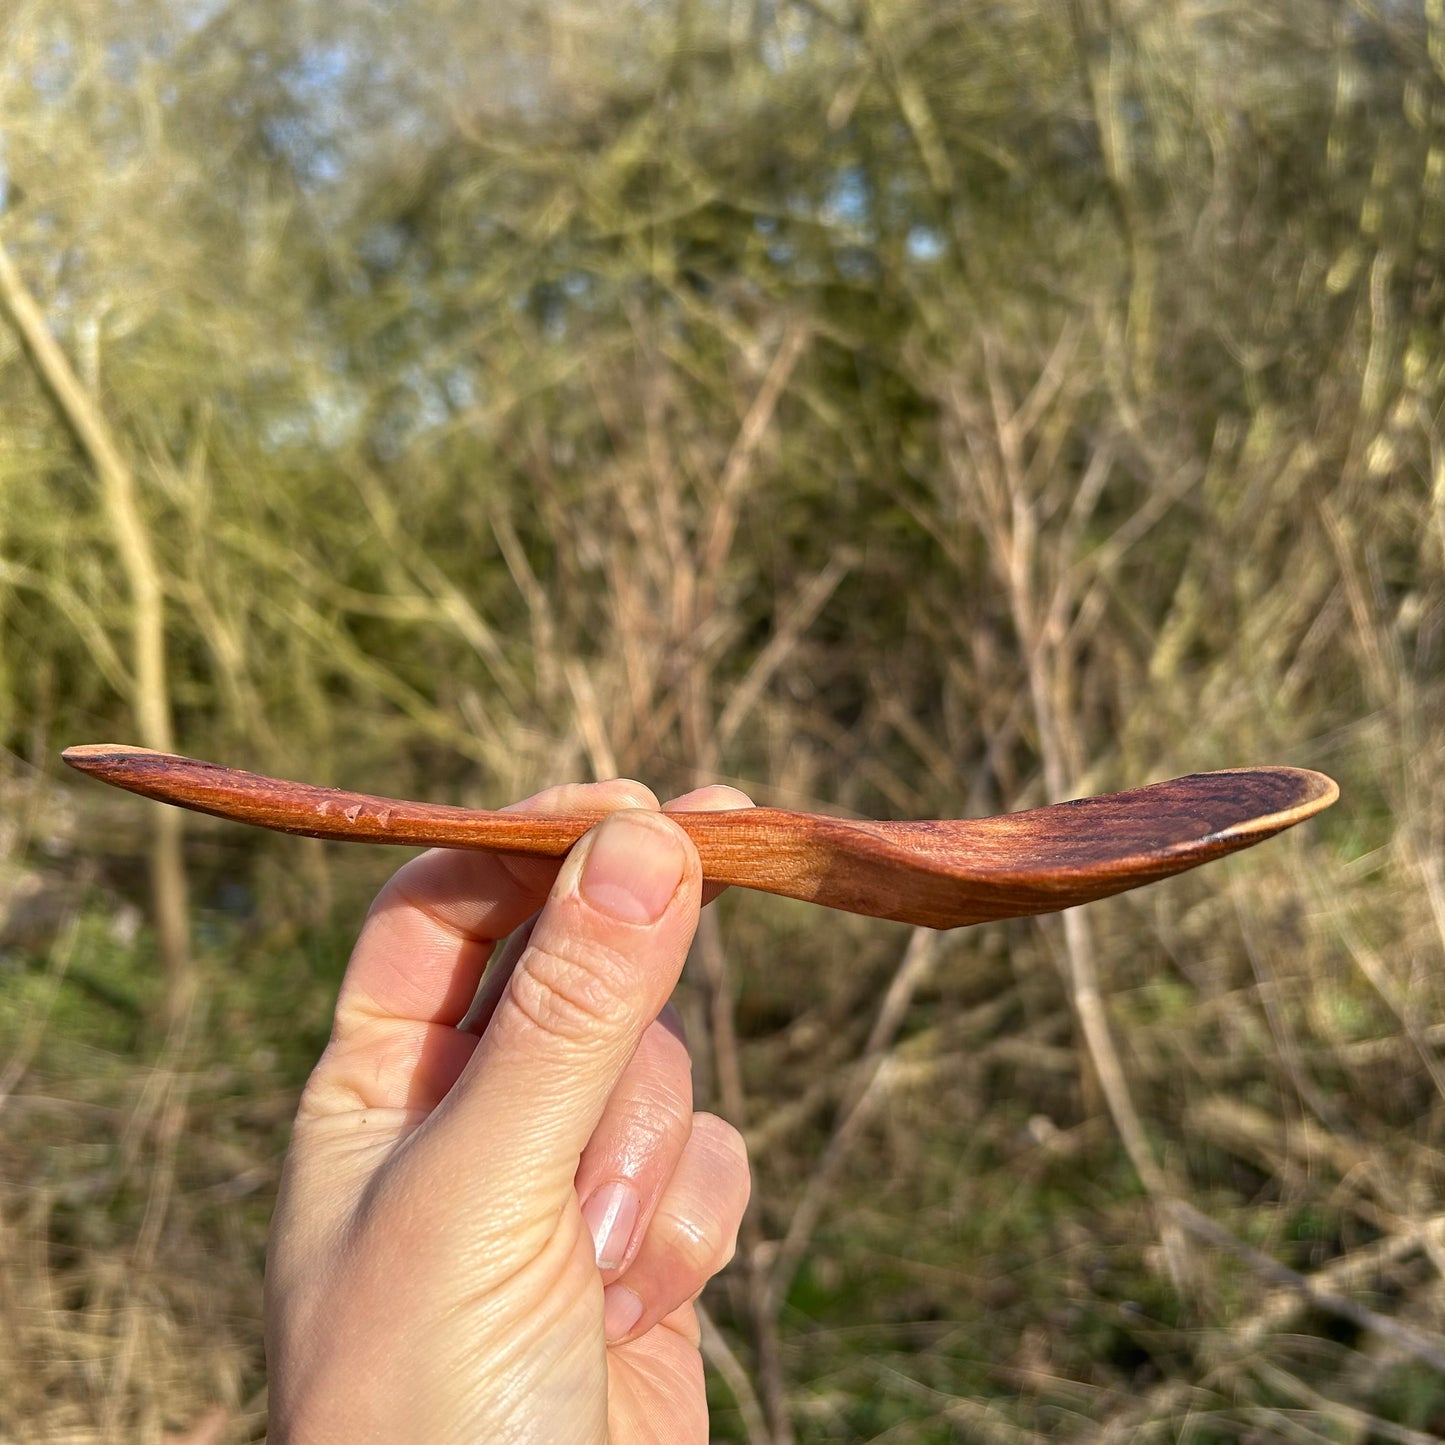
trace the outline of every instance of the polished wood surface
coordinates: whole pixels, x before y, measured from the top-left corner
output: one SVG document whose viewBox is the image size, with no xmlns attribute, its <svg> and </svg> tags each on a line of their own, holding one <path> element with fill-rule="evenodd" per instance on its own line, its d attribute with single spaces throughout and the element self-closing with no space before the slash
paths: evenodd
<svg viewBox="0 0 1445 1445">
<path fill-rule="evenodd" d="M 1253 767 L 1187 776 L 1113 794 L 975 820 L 872 822 L 766 808 L 670 815 L 696 843 L 706 879 L 818 903 L 830 907 L 939 929 L 1062 909 L 1164 878 L 1259 842 L 1329 807 L 1339 797 L 1336 784 L 1321 773 L 1286 767 Z M 378 797 L 273 778 L 215 764 L 123 745 L 74 746 L 62 755 L 67 764 L 112 785 L 165 802 L 261 827 L 332 840 L 469 849 L 561 858 L 599 816 L 482 811 Z"/>
</svg>

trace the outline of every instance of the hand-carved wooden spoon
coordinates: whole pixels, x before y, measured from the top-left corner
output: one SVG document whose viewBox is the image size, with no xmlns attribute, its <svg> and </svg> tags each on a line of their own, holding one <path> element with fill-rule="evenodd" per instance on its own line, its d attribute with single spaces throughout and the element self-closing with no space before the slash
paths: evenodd
<svg viewBox="0 0 1445 1445">
<path fill-rule="evenodd" d="M 1123 792 L 977 820 L 894 822 L 859 821 L 766 808 L 670 814 L 697 845 L 706 879 L 819 903 L 825 906 L 940 929 L 1063 909 L 1165 877 L 1252 845 L 1319 812 L 1338 799 L 1338 785 L 1320 773 L 1285 767 L 1257 767 L 1188 776 Z M 68 748 L 62 756 L 68 764 L 118 787 L 191 809 L 277 830 L 333 840 L 470 849 L 560 858 L 601 816 L 482 811 L 389 799 L 291 782 L 145 749 L 102 744 Z"/>
</svg>

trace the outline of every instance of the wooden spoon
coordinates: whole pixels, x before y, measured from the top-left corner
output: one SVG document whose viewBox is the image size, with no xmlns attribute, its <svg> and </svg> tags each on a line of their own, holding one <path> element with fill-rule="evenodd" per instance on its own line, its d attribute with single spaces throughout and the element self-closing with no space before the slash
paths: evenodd
<svg viewBox="0 0 1445 1445">
<path fill-rule="evenodd" d="M 1323 774 L 1289 767 L 1256 767 L 1188 776 L 1114 794 L 981 819 L 902 822 L 859 821 L 767 808 L 669 815 L 691 836 L 710 882 L 743 886 L 848 911 L 940 929 L 1058 910 L 1145 884 L 1254 844 L 1323 810 L 1338 798 L 1338 786 Z M 123 745 L 100 744 L 69 748 L 63 761 L 110 784 L 162 801 L 267 828 L 325 839 L 467 849 L 560 858 L 601 816 L 483 811 L 383 798 L 281 780 L 205 762 Z"/>
</svg>

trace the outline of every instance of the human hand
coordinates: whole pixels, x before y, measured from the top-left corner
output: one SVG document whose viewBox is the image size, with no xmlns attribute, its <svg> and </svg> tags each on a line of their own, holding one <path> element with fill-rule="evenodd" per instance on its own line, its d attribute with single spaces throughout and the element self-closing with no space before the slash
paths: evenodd
<svg viewBox="0 0 1445 1445">
<path fill-rule="evenodd" d="M 614 810 L 561 863 L 477 853 L 432 851 L 403 866 L 373 903 L 343 980 L 331 1039 L 303 1095 L 272 1226 L 265 1300 L 272 1442 L 541 1442 L 565 1445 L 706 1442 L 708 1429 L 694 1297 L 730 1257 L 750 1186 L 743 1141 L 727 1123 L 692 1109 L 690 1064 L 667 1000 L 684 962 L 704 896 L 694 846 L 640 784 L 621 782 L 557 788 L 517 806 L 538 811 Z M 751 805 L 732 788 L 704 788 L 668 806 L 693 810 Z M 499 938 L 513 938 L 477 989 Z"/>
</svg>

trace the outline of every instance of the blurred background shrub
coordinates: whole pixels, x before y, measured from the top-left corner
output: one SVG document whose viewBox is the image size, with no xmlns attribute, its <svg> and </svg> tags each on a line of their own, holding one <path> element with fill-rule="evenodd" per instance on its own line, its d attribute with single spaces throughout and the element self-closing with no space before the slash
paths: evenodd
<svg viewBox="0 0 1445 1445">
<path fill-rule="evenodd" d="M 259 1303 L 265 1228 L 295 1093 L 318 1049 L 359 910 L 398 857 L 261 836 L 157 810 L 62 777 L 57 752 L 74 741 L 132 740 L 350 788 L 493 806 L 560 779 L 633 774 L 665 794 L 724 778 L 769 803 L 896 817 L 993 812 L 1208 768 L 1272 760 L 1326 769 L 1343 783 L 1339 809 L 1257 854 L 1068 916 L 933 936 L 750 895 L 726 897 L 705 923 L 682 990 L 704 1098 L 748 1131 L 758 1184 L 738 1262 L 706 1299 L 719 1440 L 1430 1440 L 1445 1432 L 1445 981 L 1445 432 L 1445 16 L 1436 0 L 947 0 L 495 0 L 13 0 L 0 33 L 0 1435 L 9 1440 L 255 1441 L 266 1432 Z"/>
</svg>

